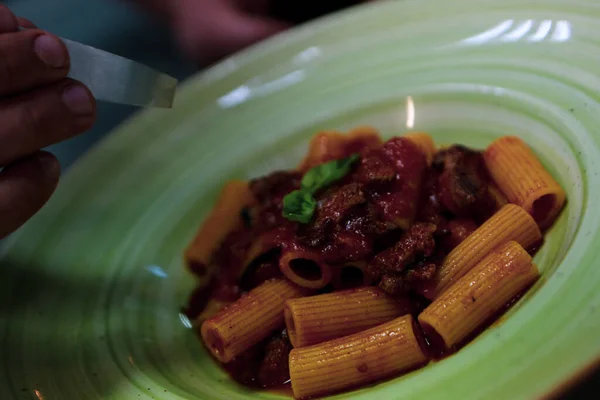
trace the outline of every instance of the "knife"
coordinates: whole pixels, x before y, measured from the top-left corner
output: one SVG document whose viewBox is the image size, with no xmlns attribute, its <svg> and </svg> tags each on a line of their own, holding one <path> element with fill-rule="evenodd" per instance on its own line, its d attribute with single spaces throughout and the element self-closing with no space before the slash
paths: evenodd
<svg viewBox="0 0 600 400">
<path fill-rule="evenodd" d="M 70 54 L 70 72 L 68 76 L 85 84 L 91 91 L 96 99 L 116 103 L 150 107 L 171 108 L 173 103 L 177 84 L 176 79 L 137 62 L 76 42 L 62 38 Z"/>
</svg>

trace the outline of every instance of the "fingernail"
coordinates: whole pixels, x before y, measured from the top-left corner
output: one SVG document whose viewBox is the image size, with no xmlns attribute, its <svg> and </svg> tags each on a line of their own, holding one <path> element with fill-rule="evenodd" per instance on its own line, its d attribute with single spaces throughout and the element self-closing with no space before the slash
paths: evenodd
<svg viewBox="0 0 600 400">
<path fill-rule="evenodd" d="M 60 165 L 58 161 L 55 157 L 48 153 L 42 152 L 38 157 L 38 162 L 42 170 L 48 177 L 55 178 L 60 175 L 60 169 L 61 171 Z"/>
<path fill-rule="evenodd" d="M 52 68 L 60 68 L 66 66 L 68 56 L 65 48 L 59 41 L 58 39 L 49 35 L 41 35 L 35 39 L 34 46 L 34 50 L 42 61 Z"/>
<path fill-rule="evenodd" d="M 73 84 L 68 86 L 63 90 L 62 97 L 63 101 L 72 113 L 78 115 L 89 115 L 93 113 L 93 105 L 90 96 L 89 92 L 82 86 L 78 84 Z"/>
</svg>

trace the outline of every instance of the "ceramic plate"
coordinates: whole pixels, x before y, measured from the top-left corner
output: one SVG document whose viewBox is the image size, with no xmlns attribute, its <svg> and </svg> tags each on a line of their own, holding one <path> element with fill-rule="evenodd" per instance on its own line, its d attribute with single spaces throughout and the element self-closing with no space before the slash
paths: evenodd
<svg viewBox="0 0 600 400">
<path fill-rule="evenodd" d="M 229 178 L 250 178 L 275 169 L 293 167 L 307 148 L 308 139 L 319 129 L 371 124 L 388 136 L 415 129 L 431 132 L 437 142 L 484 146 L 500 135 L 515 134 L 526 140 L 568 193 L 568 204 L 535 258 L 544 278 L 497 324 L 455 355 L 417 371 L 377 385 L 334 397 L 341 399 L 511 399 L 540 397 L 552 392 L 594 363 L 600 355 L 600 245 L 600 211 L 592 205 L 600 196 L 600 4 L 595 0 L 452 0 L 404 1 L 363 6 L 310 24 L 273 39 L 225 61 L 185 84 L 172 111 L 145 111 L 125 124 L 77 164 L 67 175 L 50 204 L 3 247 L 0 275 L 0 399 L 222 399 L 277 398 L 278 394 L 256 393 L 237 385 L 210 359 L 190 328 L 190 322 L 178 312 L 195 282 L 184 270 L 181 253 L 213 203 L 222 183 Z"/>
</svg>

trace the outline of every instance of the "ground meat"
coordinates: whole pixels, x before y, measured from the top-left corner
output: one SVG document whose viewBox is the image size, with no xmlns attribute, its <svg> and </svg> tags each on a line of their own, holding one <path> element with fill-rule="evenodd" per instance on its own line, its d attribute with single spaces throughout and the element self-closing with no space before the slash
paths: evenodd
<svg viewBox="0 0 600 400">
<path fill-rule="evenodd" d="M 252 224 L 256 233 L 267 231 L 285 222 L 285 218 L 282 216 L 283 204 L 283 199 L 286 195 L 294 190 L 299 189 L 302 176 L 300 172 L 295 172 L 279 171 L 258 179 L 250 181 L 250 188 L 256 200 L 257 204 L 249 210 Z"/>
<path fill-rule="evenodd" d="M 258 370 L 258 381 L 262 387 L 270 387 L 282 385 L 290 380 L 289 369 L 289 354 L 293 347 L 290 342 L 286 330 L 282 330 L 284 331 L 270 339 L 265 348 L 265 355 Z"/>
<path fill-rule="evenodd" d="M 426 281 L 432 279 L 435 274 L 437 268 L 436 264 L 430 261 L 425 260 L 407 267 L 404 271 L 397 273 L 388 273 L 383 275 L 378 286 L 385 292 L 390 295 L 395 297 L 402 296 L 409 294 L 418 282 Z"/>
<path fill-rule="evenodd" d="M 383 276 L 387 274 L 395 274 L 401 272 L 408 265 L 415 261 L 416 257 L 421 257 L 425 258 L 431 256 L 435 249 L 436 245 L 433 234 L 436 230 L 436 225 L 425 223 L 417 223 L 410 228 L 400 239 L 394 246 L 378 254 L 368 266 L 369 273 L 373 281 L 378 281 Z"/>
</svg>

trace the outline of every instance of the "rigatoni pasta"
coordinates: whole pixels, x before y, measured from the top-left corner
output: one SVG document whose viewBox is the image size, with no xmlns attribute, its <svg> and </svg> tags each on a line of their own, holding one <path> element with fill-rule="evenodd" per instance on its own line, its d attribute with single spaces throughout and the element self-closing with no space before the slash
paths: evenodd
<svg viewBox="0 0 600 400">
<path fill-rule="evenodd" d="M 429 134 L 422 132 L 412 132 L 405 135 L 404 136 L 416 145 L 422 152 L 425 155 L 428 165 L 432 165 L 431 164 L 436 152 L 436 147 L 434 142 L 432 138 Z"/>
<path fill-rule="evenodd" d="M 508 204 L 495 214 L 459 245 L 443 260 L 433 280 L 424 284 L 421 290 L 423 295 L 430 299 L 434 299 L 442 293 L 471 269 L 491 251 L 495 248 L 510 241 L 515 241 L 528 250 L 540 242 L 542 237 L 538 226 L 531 216 L 520 207 L 512 204 Z"/>
<path fill-rule="evenodd" d="M 446 348 L 450 348 L 462 342 L 478 328 L 496 314 L 512 299 L 534 283 L 539 277 L 538 269 L 532 262 L 531 257 L 522 246 L 512 241 L 495 249 L 470 271 L 435 300 L 419 315 L 418 320 L 426 331 L 440 337 Z"/>
<path fill-rule="evenodd" d="M 372 327 L 409 313 L 411 309 L 411 301 L 407 298 L 394 299 L 376 287 L 364 287 L 315 296 L 288 300 L 284 310 L 285 320 L 288 334 L 293 347 L 304 347 L 340 337 L 349 335 Z"/>
<path fill-rule="evenodd" d="M 281 272 L 291 281 L 302 287 L 316 289 L 325 287 L 332 279 L 332 268 L 324 262 L 323 258 L 318 256 L 314 253 L 300 250 L 290 250 L 282 253 L 279 263 Z"/>
<path fill-rule="evenodd" d="M 215 357 L 222 362 L 228 362 L 238 355 L 268 336 L 276 329 L 284 325 L 283 309 L 287 300 L 305 295 L 306 291 L 294 284 L 286 280 L 272 280 L 264 283 L 223 310 L 216 315 L 204 321 L 201 327 L 201 335 L 208 348 Z"/>
<path fill-rule="evenodd" d="M 407 315 L 355 334 L 312 346 L 293 349 L 290 354 L 290 375 L 294 397 L 300 399 L 332 393 L 350 387 L 354 387 L 392 376 L 400 372 L 420 366 L 427 362 L 428 357 L 424 349 L 424 344 L 419 338 L 420 333 L 416 327 L 412 315 Z"/>
<path fill-rule="evenodd" d="M 207 216 L 193 240 L 186 250 L 185 255 L 186 262 L 190 269 L 199 270 L 198 266 L 192 264 L 198 264 L 202 269 L 209 265 L 211 256 L 214 251 L 229 232 L 233 230 L 241 224 L 241 219 L 240 214 L 243 208 L 253 202 L 253 197 L 247 182 L 243 181 L 234 180 L 227 183 L 222 190 L 215 206 L 208 216 Z"/>
<path fill-rule="evenodd" d="M 495 211 L 501 209 L 504 205 L 508 204 L 508 201 L 505 196 L 499 188 L 495 182 L 491 182 L 489 186 L 488 187 L 488 193 L 489 193 L 495 207 Z"/>
<path fill-rule="evenodd" d="M 547 172 L 533 152 L 520 138 L 513 136 L 505 136 L 493 142 L 484 153 L 486 165 L 492 177 L 509 201 L 522 207 L 533 216 L 542 229 L 549 226 L 563 207 L 566 197 L 565 192 L 551 175 Z"/>
<path fill-rule="evenodd" d="M 370 286 L 371 280 L 367 270 L 367 263 L 363 261 L 356 262 L 350 262 L 343 265 L 336 266 L 332 266 L 332 284 L 335 290 L 342 290 L 366 286 Z"/>
<path fill-rule="evenodd" d="M 382 143 L 378 131 L 371 127 L 363 126 L 365 127 L 359 127 L 345 134 L 337 131 L 324 131 L 315 135 L 311 141 L 309 147 L 309 152 L 297 168 L 301 171 L 306 171 L 313 167 L 328 161 L 347 157 L 358 150 L 366 148 L 375 147 Z"/>
<path fill-rule="evenodd" d="M 383 142 L 375 129 L 364 127 L 348 132 L 327 131 L 317 134 L 310 143 L 310 151 L 297 168 L 256 178 L 247 183 L 236 181 L 226 186 L 216 208 L 186 251 L 191 272 L 197 272 L 197 265 L 210 268 L 211 284 L 197 287 L 185 312 L 199 330 L 208 349 L 236 381 L 254 387 L 273 387 L 290 381 L 295 398 L 321 396 L 380 380 L 416 368 L 439 356 L 438 351 L 455 351 L 491 322 L 538 279 L 539 272 L 531 257 L 542 242 L 542 230 L 554 219 L 564 203 L 564 193 L 522 141 L 507 136 L 492 143 L 485 153 L 458 144 L 437 150 L 432 138 L 425 132 L 413 132 Z"/>
</svg>

